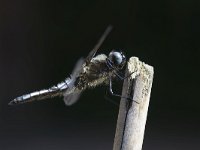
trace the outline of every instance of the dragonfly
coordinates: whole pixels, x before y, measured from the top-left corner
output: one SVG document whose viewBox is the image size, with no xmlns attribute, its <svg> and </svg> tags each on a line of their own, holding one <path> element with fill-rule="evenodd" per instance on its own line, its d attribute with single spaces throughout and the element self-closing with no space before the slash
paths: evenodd
<svg viewBox="0 0 200 150">
<path fill-rule="evenodd" d="M 9 102 L 9 105 L 21 104 L 33 101 L 35 101 L 47 99 L 59 96 L 63 96 L 64 98 L 64 102 L 68 107 L 76 102 L 77 102 L 81 95 L 83 91 L 87 89 L 88 88 L 93 88 L 99 85 L 106 84 L 104 85 L 109 85 L 109 93 L 114 96 L 116 96 L 123 97 L 119 94 L 115 94 L 112 89 L 112 85 L 113 79 L 117 77 L 118 78 L 122 80 L 125 78 L 120 75 L 120 72 L 124 67 L 126 63 L 126 58 L 123 52 L 121 51 L 112 50 L 109 54 L 108 56 L 104 54 L 100 54 L 96 55 L 97 52 L 100 47 L 112 29 L 111 25 L 106 28 L 106 29 L 95 46 L 85 59 L 81 58 L 78 60 L 70 76 L 71 77 L 68 77 L 63 81 L 47 89 L 44 89 L 20 96 Z"/>
</svg>

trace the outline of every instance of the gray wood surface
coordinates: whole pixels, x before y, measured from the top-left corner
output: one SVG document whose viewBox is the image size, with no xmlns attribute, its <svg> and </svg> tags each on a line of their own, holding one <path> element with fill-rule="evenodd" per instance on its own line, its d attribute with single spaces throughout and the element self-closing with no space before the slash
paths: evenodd
<svg viewBox="0 0 200 150">
<path fill-rule="evenodd" d="M 153 67 L 143 63 L 136 57 L 131 57 L 128 62 L 126 70 L 126 76 L 131 75 L 130 77 L 125 79 L 124 82 L 123 86 L 122 95 L 124 97 L 131 97 L 134 101 L 123 98 L 121 99 L 119 111 L 117 124 L 114 142 L 113 149 L 114 150 L 141 150 L 142 148 L 143 141 L 146 121 L 150 97 L 151 90 L 153 79 Z"/>
</svg>

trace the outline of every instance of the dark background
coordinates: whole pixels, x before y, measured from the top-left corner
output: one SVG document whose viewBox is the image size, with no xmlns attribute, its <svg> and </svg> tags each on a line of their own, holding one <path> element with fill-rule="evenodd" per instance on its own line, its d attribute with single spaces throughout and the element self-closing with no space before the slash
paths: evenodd
<svg viewBox="0 0 200 150">
<path fill-rule="evenodd" d="M 118 112 L 118 107 L 104 99 L 105 87 L 99 87 L 85 92 L 78 103 L 70 107 L 66 107 L 60 98 L 10 107 L 6 104 L 14 98 L 23 94 L 48 87 L 61 81 L 70 74 L 76 61 L 82 56 L 86 56 L 96 43 L 109 23 L 115 27 L 102 46 L 99 52 L 108 54 L 113 48 L 124 50 L 128 57 L 136 56 L 148 64 L 154 66 L 155 72 L 150 104 L 143 147 L 144 150 L 200 150 L 200 116 L 199 79 L 200 73 L 199 69 L 200 33 L 200 0 L 161 0 L 110 0 L 106 1 L 80 0 L 76 1 L 58 0 L 45 1 L 33 0 L 20 0 L 16 1 L 8 0 L 0 2 L 0 123 L 0 149 L 5 150 L 67 150 L 79 150 L 83 149 L 92 150 L 111 150 L 113 143 Z"/>
</svg>

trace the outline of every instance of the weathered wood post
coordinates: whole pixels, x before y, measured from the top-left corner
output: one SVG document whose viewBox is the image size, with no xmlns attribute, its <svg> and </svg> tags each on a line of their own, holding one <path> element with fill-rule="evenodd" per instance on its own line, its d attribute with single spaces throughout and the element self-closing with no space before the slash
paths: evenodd
<svg viewBox="0 0 200 150">
<path fill-rule="evenodd" d="M 114 142 L 113 150 L 141 150 L 143 141 L 144 134 L 147 115 L 150 97 L 151 90 L 153 79 L 153 67 L 143 63 L 136 57 L 131 57 L 128 62 L 126 70 L 126 76 L 131 75 L 130 77 L 125 79 L 124 81 L 122 93 L 122 97 L 130 97 L 134 100 L 133 101 L 123 98 L 121 99 L 119 111 L 117 124 Z"/>
</svg>

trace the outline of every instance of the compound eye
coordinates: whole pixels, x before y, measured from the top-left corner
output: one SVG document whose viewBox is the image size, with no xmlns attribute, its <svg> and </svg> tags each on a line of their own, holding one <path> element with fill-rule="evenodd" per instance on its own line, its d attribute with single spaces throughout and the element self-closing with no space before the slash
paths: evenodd
<svg viewBox="0 0 200 150">
<path fill-rule="evenodd" d="M 122 61 L 123 63 L 123 58 L 121 54 L 122 53 L 116 52 L 112 52 L 109 54 L 109 58 L 113 64 L 117 66 L 120 65 L 121 65 Z"/>
</svg>

